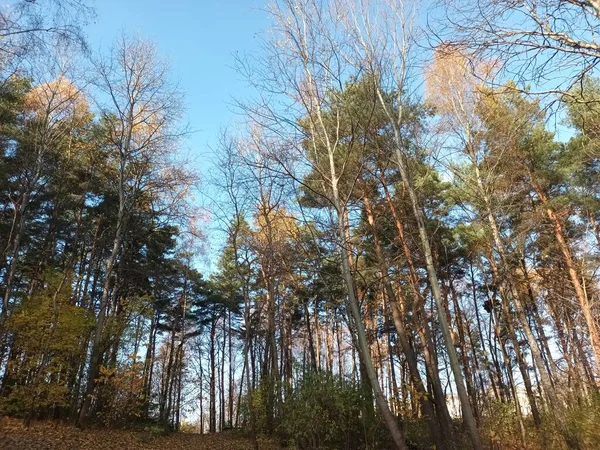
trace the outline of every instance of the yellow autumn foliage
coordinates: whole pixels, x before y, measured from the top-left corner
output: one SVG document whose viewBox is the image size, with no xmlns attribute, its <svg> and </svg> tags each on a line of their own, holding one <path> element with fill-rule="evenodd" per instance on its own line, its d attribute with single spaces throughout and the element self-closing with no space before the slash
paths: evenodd
<svg viewBox="0 0 600 450">
<path fill-rule="evenodd" d="M 43 285 L 16 308 L 5 324 L 7 331 L 14 334 L 13 351 L 17 356 L 7 365 L 8 377 L 11 387 L 0 403 L 0 413 L 16 415 L 25 415 L 33 410 L 40 410 L 52 406 L 67 406 L 69 399 L 68 382 L 75 369 L 71 363 L 81 350 L 81 342 L 90 326 L 89 312 L 83 307 L 72 304 L 69 280 L 60 287 L 63 273 L 49 270 L 45 273 Z"/>
<path fill-rule="evenodd" d="M 25 95 L 24 102 L 25 109 L 34 117 L 41 120 L 47 121 L 49 127 L 58 122 L 68 121 L 72 122 L 79 123 L 89 120 L 91 115 L 88 102 L 83 93 L 73 82 L 64 76 L 61 76 L 52 81 L 36 85 Z"/>
<path fill-rule="evenodd" d="M 280 248 L 294 241 L 299 233 L 297 221 L 285 208 L 263 208 L 259 207 L 255 219 L 255 224 L 257 228 L 255 235 L 255 240 L 262 246 L 266 246 L 270 245 L 276 248 Z"/>
<path fill-rule="evenodd" d="M 435 50 L 433 59 L 425 73 L 425 95 L 427 104 L 435 108 L 437 113 L 447 119 L 461 122 L 472 119 L 475 114 L 474 108 L 485 84 L 493 77 L 496 70 L 496 63 L 483 61 L 475 61 L 468 56 L 451 47 L 442 45 Z"/>
</svg>

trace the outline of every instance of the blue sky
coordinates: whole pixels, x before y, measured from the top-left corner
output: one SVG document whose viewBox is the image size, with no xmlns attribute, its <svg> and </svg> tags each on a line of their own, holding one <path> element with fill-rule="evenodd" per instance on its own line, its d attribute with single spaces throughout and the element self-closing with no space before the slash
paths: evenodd
<svg viewBox="0 0 600 450">
<path fill-rule="evenodd" d="M 234 54 L 257 51 L 259 44 L 258 34 L 268 29 L 268 17 L 264 10 L 266 0 L 173 0 L 169 2 L 154 0 L 97 0 L 91 3 L 97 10 L 97 20 L 85 28 L 90 47 L 93 52 L 105 51 L 122 32 L 130 34 L 137 33 L 155 42 L 161 54 L 170 60 L 172 68 L 172 79 L 180 84 L 186 99 L 186 120 L 194 132 L 184 144 L 184 149 L 196 162 L 197 169 L 205 181 L 202 186 L 203 191 L 211 193 L 206 179 L 211 163 L 211 148 L 215 146 L 220 130 L 237 119 L 230 105 L 233 97 L 239 98 L 249 94 L 246 81 L 232 68 L 234 61 Z M 211 250 L 207 259 L 213 259 L 220 245 L 218 234 L 208 228 Z M 212 264 L 203 262 L 203 270 L 209 272 Z"/>
<path fill-rule="evenodd" d="M 258 42 L 256 35 L 268 27 L 267 15 L 261 8 L 265 4 L 260 0 L 173 0 L 169 2 L 154 0 L 96 0 L 95 5 L 98 15 L 96 22 L 85 28 L 92 51 L 109 47 L 121 32 L 138 33 L 156 43 L 161 53 L 169 58 L 172 64 L 172 78 L 180 83 L 182 90 L 186 93 L 187 117 L 193 129 L 198 130 L 191 139 L 192 150 L 205 151 L 207 142 L 213 141 L 221 126 L 226 125 L 233 117 L 228 105 L 232 97 L 244 96 L 246 84 L 232 67 L 234 61 L 233 54 L 257 50 Z"/>
<path fill-rule="evenodd" d="M 172 64 L 172 78 L 179 82 L 186 94 L 188 118 L 194 128 L 200 130 L 194 138 L 194 145 L 211 139 L 232 116 L 227 104 L 232 96 L 244 95 L 245 81 L 232 69 L 234 52 L 256 51 L 258 42 L 256 34 L 268 28 L 267 14 L 259 8 L 265 5 L 261 0 L 173 0 L 169 2 L 154 0 L 96 0 L 95 4 L 98 15 L 97 21 L 86 28 L 89 42 L 92 50 L 109 47 L 120 32 L 137 33 L 154 41 L 162 54 L 168 57 Z"/>
</svg>

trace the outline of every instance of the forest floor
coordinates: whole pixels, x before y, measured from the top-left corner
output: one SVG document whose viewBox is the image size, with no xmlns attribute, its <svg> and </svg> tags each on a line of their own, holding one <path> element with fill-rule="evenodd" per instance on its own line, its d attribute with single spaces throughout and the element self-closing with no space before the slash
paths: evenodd
<svg viewBox="0 0 600 450">
<path fill-rule="evenodd" d="M 232 433 L 220 433 L 203 435 L 190 433 L 172 433 L 165 436 L 158 435 L 148 431 L 138 431 L 103 429 L 90 429 L 80 430 L 71 426 L 47 422 L 35 423 L 25 428 L 21 422 L 13 419 L 0 418 L 0 450 L 135 450 L 253 450 L 254 446 L 251 440 L 236 435 Z M 264 440 L 259 440 L 259 450 L 281 450 L 275 442 Z"/>
</svg>

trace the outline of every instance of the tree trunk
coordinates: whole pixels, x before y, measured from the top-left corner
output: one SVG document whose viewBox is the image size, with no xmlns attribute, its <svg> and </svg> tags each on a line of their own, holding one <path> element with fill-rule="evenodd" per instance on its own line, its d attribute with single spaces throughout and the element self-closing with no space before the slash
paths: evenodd
<svg viewBox="0 0 600 450">
<path fill-rule="evenodd" d="M 350 240 L 346 214 L 345 210 L 338 210 L 338 232 L 343 239 L 343 243 L 341 258 L 341 269 L 346 284 L 348 297 L 347 299 L 350 312 L 353 319 L 354 325 L 356 331 L 359 355 L 365 367 L 366 373 L 374 395 L 376 403 L 389 430 L 392 438 L 396 446 L 399 450 L 407 450 L 404 437 L 395 418 L 392 414 L 377 379 L 377 375 L 374 369 L 359 306 L 356 295 L 356 290 L 350 268 L 350 264 L 351 254 L 348 247 Z"/>
<path fill-rule="evenodd" d="M 216 381 L 216 319 L 214 315 L 211 322 L 209 350 L 210 366 L 210 379 L 209 402 L 209 433 L 215 433 L 216 431 Z M 216 313 L 213 307 L 213 315 L 217 314 Z"/>
<path fill-rule="evenodd" d="M 425 309 L 425 300 L 420 291 L 418 277 L 410 248 L 405 235 L 404 225 L 396 209 L 389 191 L 384 171 L 380 167 L 380 180 L 384 193 L 387 205 L 393 217 L 398 237 L 404 253 L 409 271 L 409 280 L 413 295 L 412 309 L 417 327 L 417 333 L 420 337 L 428 376 L 430 380 L 433 393 L 433 399 L 436 406 L 437 418 L 445 436 L 454 436 L 452 420 L 449 413 L 445 394 L 439 376 L 437 355 Z M 398 300 L 404 298 L 398 283 Z"/>
<path fill-rule="evenodd" d="M 444 449 L 445 447 L 444 443 L 452 444 L 453 440 L 453 436 L 449 435 L 440 435 L 435 419 L 434 408 L 430 397 L 423 384 L 419 371 L 416 355 L 410 343 L 407 331 L 404 324 L 404 318 L 393 288 L 389 279 L 388 268 L 384 260 L 383 254 L 379 240 L 372 208 L 368 198 L 364 196 L 363 200 L 368 221 L 370 225 L 377 260 L 385 293 L 391 306 L 393 321 L 397 332 L 397 336 L 406 359 L 411 379 L 411 383 L 416 390 L 423 413 L 428 424 L 431 437 L 437 448 Z M 443 430 L 447 433 L 449 430 Z"/>
<path fill-rule="evenodd" d="M 93 334 L 91 355 L 88 370 L 88 376 L 84 400 L 80 412 L 77 425 L 82 426 L 86 425 L 89 418 L 90 409 L 96 384 L 96 379 L 100 371 L 102 356 L 104 351 L 102 348 L 104 335 L 104 328 L 108 306 L 110 298 L 110 290 L 113 270 L 121 247 L 121 238 L 123 230 L 125 211 L 125 203 L 124 194 L 121 185 L 120 192 L 120 200 L 118 218 L 114 237 L 112 250 L 106 266 L 105 277 L 102 296 L 100 303 L 100 307 Z M 125 183 L 122 179 L 120 183 Z"/>
<path fill-rule="evenodd" d="M 592 312 L 591 306 L 585 290 L 584 282 L 580 277 L 569 245 L 566 238 L 562 222 L 555 211 L 549 204 L 549 200 L 545 192 L 532 180 L 533 186 L 546 210 L 546 213 L 553 227 L 555 237 L 567 268 L 569 277 L 574 289 L 576 297 L 580 306 L 589 333 L 592 350 L 595 360 L 595 369 L 596 377 L 600 379 L 600 336 L 597 323 L 597 319 Z"/>
<path fill-rule="evenodd" d="M 412 185 L 412 180 L 408 172 L 408 168 L 402 153 L 402 142 L 401 133 L 398 125 L 394 120 L 393 115 L 389 114 L 388 106 L 383 99 L 381 91 L 378 91 L 382 105 L 388 112 L 388 115 L 394 124 L 396 162 L 398 166 L 404 186 L 408 194 L 416 221 L 427 271 L 431 292 L 436 305 L 439 322 L 450 363 L 462 409 L 463 420 L 469 432 L 474 450 L 483 450 L 476 422 L 465 387 L 464 380 L 457 353 L 452 340 L 449 326 L 446 319 L 446 311 L 442 302 L 439 283 L 427 232 L 425 224 L 425 218 L 415 191 Z"/>
</svg>

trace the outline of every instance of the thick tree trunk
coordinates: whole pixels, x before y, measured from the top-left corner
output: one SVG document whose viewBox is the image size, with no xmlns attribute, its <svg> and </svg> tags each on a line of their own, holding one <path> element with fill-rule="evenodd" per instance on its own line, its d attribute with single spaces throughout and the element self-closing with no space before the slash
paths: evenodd
<svg viewBox="0 0 600 450">
<path fill-rule="evenodd" d="M 368 198 L 364 196 L 363 201 L 373 237 L 375 252 L 385 293 L 390 303 L 392 312 L 393 321 L 397 332 L 397 336 L 406 359 L 411 379 L 412 384 L 416 390 L 423 413 L 428 424 L 431 437 L 437 448 L 442 449 L 446 448 L 445 443 L 451 444 L 453 441 L 453 437 L 440 435 L 435 418 L 434 407 L 428 392 L 426 390 L 421 378 L 418 367 L 416 354 L 410 343 L 401 310 L 389 277 L 387 264 L 385 262 L 378 235 L 372 208 Z"/>
<path fill-rule="evenodd" d="M 305 321 L 307 333 L 307 337 L 309 349 L 311 366 L 313 370 L 318 371 L 317 359 L 313 335 L 311 327 L 311 320 L 308 307 L 307 301 L 305 301 L 303 307 L 304 305 L 304 311 Z"/>
<path fill-rule="evenodd" d="M 446 311 L 442 301 L 439 283 L 426 227 L 424 215 L 415 191 L 412 185 L 412 179 L 408 172 L 408 168 L 402 152 L 402 140 L 400 130 L 392 115 L 388 114 L 394 123 L 395 146 L 396 160 L 404 186 L 408 194 L 417 225 L 418 231 L 426 266 L 431 292 L 436 305 L 438 319 L 447 351 L 451 368 L 455 381 L 458 395 L 461 405 L 464 424 L 469 432 L 474 450 L 483 450 L 476 422 L 466 389 L 456 349 L 452 340 L 450 329 L 446 319 Z M 388 106 L 380 95 L 382 105 L 388 112 Z"/>
<path fill-rule="evenodd" d="M 230 309 L 228 312 L 228 346 L 229 350 L 228 361 L 228 409 L 229 415 L 228 424 L 230 428 L 233 427 L 234 405 L 234 375 L 233 371 L 234 367 L 234 355 L 232 345 L 232 322 L 231 318 L 232 314 Z M 243 375 L 242 378 L 243 381 Z"/>
<path fill-rule="evenodd" d="M 348 298 L 347 299 L 350 312 L 353 319 L 358 345 L 359 355 L 364 365 L 369 382 L 382 417 L 387 426 L 393 440 L 396 446 L 399 450 L 407 450 L 404 438 L 396 419 L 392 414 L 378 382 L 377 375 L 374 368 L 369 347 L 368 346 L 365 330 L 356 294 L 356 290 L 350 267 L 350 261 L 351 255 L 348 247 L 350 240 L 346 212 L 338 209 L 338 231 L 343 243 L 341 255 L 341 268 L 347 289 Z"/>
<path fill-rule="evenodd" d="M 594 316 L 585 288 L 584 282 L 580 276 L 568 242 L 566 236 L 563 225 L 558 215 L 549 204 L 549 200 L 546 194 L 536 183 L 532 181 L 533 186 L 546 210 L 546 213 L 553 227 L 555 237 L 567 268 L 569 278 L 575 291 L 575 295 L 580 306 L 590 338 L 591 347 L 595 360 L 595 372 L 596 376 L 600 381 L 600 332 L 598 326 L 598 319 Z"/>
<path fill-rule="evenodd" d="M 142 395 L 144 408 L 144 413 L 147 418 L 149 411 L 153 375 L 154 360 L 156 341 L 156 332 L 158 325 L 158 314 L 155 310 L 152 317 L 149 334 L 149 341 L 146 350 L 146 354 L 144 359 L 143 378 L 143 391 Z"/>
<path fill-rule="evenodd" d="M 209 405 L 209 432 L 214 434 L 217 430 L 217 426 L 216 395 L 216 382 L 217 384 L 216 375 L 216 317 L 213 316 L 210 331 L 209 353 L 210 363 L 210 374 Z M 213 314 L 216 314 L 214 308 L 213 309 Z"/>
</svg>

